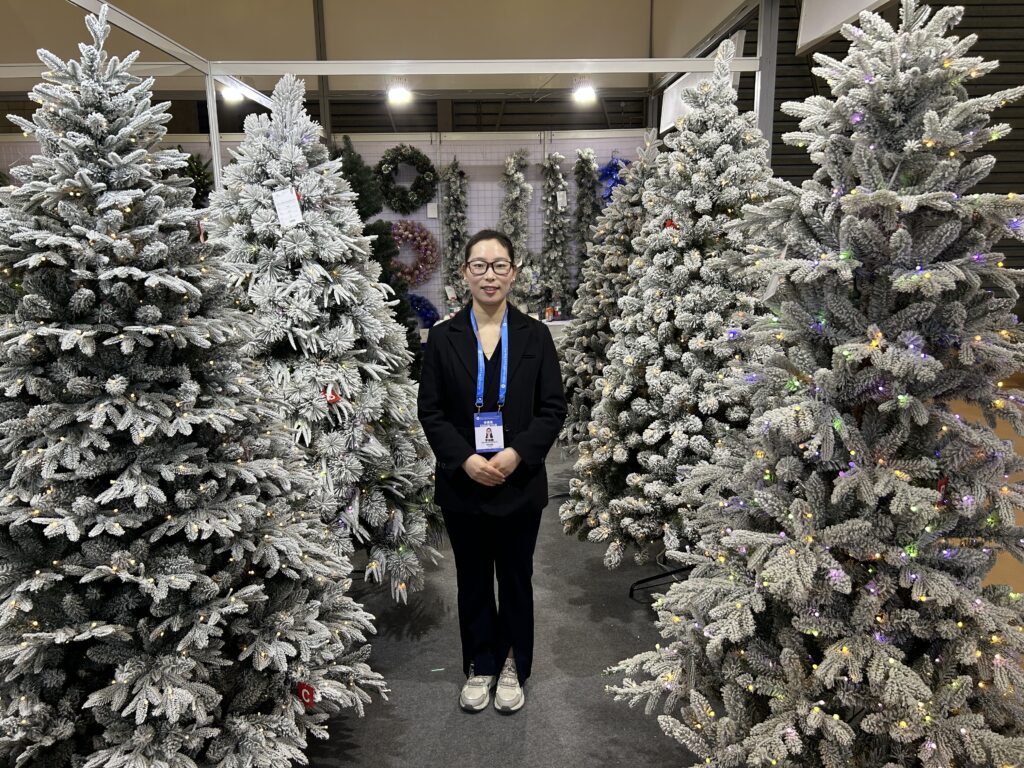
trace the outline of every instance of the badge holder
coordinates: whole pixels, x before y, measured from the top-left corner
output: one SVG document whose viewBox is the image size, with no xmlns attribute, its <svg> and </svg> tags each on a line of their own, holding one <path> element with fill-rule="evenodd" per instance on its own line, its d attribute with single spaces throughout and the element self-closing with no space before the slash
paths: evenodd
<svg viewBox="0 0 1024 768">
<path fill-rule="evenodd" d="M 483 351 L 475 316 L 471 311 L 470 316 L 477 343 L 477 372 L 476 411 L 474 418 L 475 448 L 478 453 L 496 453 L 505 449 L 504 440 L 503 417 L 501 410 L 504 403 L 507 386 L 508 356 L 508 312 L 507 307 L 502 321 L 501 334 L 502 343 L 501 356 L 501 375 L 499 388 L 498 411 L 482 412 L 484 392 L 484 383 L 485 365 Z"/>
</svg>

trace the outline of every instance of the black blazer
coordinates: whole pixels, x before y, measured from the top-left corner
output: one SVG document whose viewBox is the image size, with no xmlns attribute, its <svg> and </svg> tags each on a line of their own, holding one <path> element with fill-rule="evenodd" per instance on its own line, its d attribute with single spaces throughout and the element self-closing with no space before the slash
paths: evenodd
<svg viewBox="0 0 1024 768">
<path fill-rule="evenodd" d="M 461 467 L 465 460 L 475 453 L 474 425 L 477 353 L 475 335 L 470 321 L 471 303 L 449 320 L 434 325 L 429 332 L 420 378 L 417 414 L 436 458 L 435 499 L 442 508 L 499 516 L 507 515 L 528 506 L 545 507 L 548 494 L 545 458 L 558 435 L 567 412 L 556 349 L 548 328 L 509 304 L 508 385 L 503 414 L 505 446 L 515 449 L 523 461 L 501 486 L 487 487 L 473 481 Z"/>
</svg>

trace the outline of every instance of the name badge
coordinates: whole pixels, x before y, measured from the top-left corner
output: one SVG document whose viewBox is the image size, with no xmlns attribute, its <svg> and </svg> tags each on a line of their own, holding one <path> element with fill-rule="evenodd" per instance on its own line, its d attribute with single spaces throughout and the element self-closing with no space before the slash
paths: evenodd
<svg viewBox="0 0 1024 768">
<path fill-rule="evenodd" d="M 477 453 L 495 453 L 504 450 L 503 420 L 501 412 L 483 412 L 474 414 L 474 427 Z"/>
</svg>

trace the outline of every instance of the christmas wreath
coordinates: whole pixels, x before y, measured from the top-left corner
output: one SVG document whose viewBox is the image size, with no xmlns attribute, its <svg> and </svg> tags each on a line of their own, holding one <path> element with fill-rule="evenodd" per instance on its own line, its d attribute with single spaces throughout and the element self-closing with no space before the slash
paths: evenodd
<svg viewBox="0 0 1024 768">
<path fill-rule="evenodd" d="M 416 210 L 435 198 L 437 185 L 437 173 L 429 158 L 421 151 L 409 145 L 401 144 L 385 151 L 375 170 L 384 200 L 388 207 L 398 213 L 405 215 Z M 398 168 L 401 164 L 411 165 L 418 173 L 409 188 L 398 185 L 395 179 Z"/>
<path fill-rule="evenodd" d="M 392 235 L 399 248 L 411 247 L 417 257 L 412 265 L 395 261 L 394 266 L 404 279 L 413 287 L 421 285 L 426 282 L 437 268 L 439 263 L 439 251 L 437 241 L 428 229 L 419 223 L 411 221 L 400 221 L 392 223 Z"/>
</svg>

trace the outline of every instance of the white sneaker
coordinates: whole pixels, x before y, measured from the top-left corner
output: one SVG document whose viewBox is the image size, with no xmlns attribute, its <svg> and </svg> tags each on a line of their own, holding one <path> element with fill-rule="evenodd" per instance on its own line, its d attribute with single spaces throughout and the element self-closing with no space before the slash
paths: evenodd
<svg viewBox="0 0 1024 768">
<path fill-rule="evenodd" d="M 489 705 L 490 701 L 491 690 L 495 685 L 496 675 L 473 675 L 472 666 L 470 670 L 471 675 L 462 688 L 460 696 L 460 705 L 464 710 L 474 712 L 483 710 Z"/>
<path fill-rule="evenodd" d="M 525 698 L 523 690 L 518 680 L 516 667 L 513 658 L 508 658 L 505 662 L 496 686 L 494 705 L 497 710 L 504 713 L 512 713 L 517 711 L 525 704 Z"/>
</svg>

